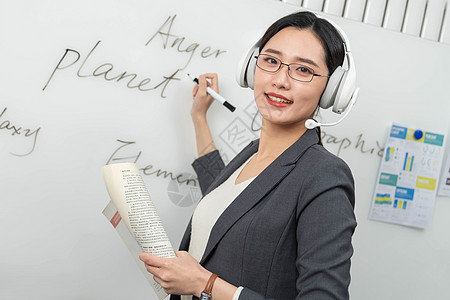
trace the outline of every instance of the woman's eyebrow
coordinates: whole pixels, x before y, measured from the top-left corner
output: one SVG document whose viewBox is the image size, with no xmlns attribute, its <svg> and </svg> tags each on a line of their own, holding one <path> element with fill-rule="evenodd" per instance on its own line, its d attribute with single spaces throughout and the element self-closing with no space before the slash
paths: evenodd
<svg viewBox="0 0 450 300">
<path fill-rule="evenodd" d="M 314 66 L 318 68 L 320 68 L 316 62 L 310 59 L 301 57 L 297 56 L 299 57 L 295 57 L 295 59 L 301 62 L 309 64 Z M 282 55 L 282 52 L 278 50 L 269 48 L 270 49 L 265 49 L 264 52 L 266 52 L 277 55 Z"/>
</svg>

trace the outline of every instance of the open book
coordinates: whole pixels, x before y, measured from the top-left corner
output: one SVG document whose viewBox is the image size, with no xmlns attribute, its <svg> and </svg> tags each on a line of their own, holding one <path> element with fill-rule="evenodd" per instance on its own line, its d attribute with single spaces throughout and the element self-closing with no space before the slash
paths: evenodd
<svg viewBox="0 0 450 300">
<path fill-rule="evenodd" d="M 137 262 L 139 267 L 154 289 L 159 299 L 164 299 L 167 295 L 159 284 L 154 281 L 152 276 L 145 268 L 144 263 L 140 261 L 138 257 L 141 250 L 147 253 L 157 256 L 170 258 L 175 256 L 173 249 L 146 187 L 137 167 L 134 163 L 121 163 L 102 166 L 102 172 L 106 187 L 112 202 L 104 209 L 103 213 L 108 219 L 119 234 Z"/>
</svg>

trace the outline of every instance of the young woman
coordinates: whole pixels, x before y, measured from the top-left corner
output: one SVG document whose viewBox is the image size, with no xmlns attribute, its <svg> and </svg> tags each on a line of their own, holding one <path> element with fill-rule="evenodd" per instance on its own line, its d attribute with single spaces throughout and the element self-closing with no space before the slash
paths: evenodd
<svg viewBox="0 0 450 300">
<path fill-rule="evenodd" d="M 356 224 L 354 213 L 354 188 L 352 174 L 346 164 L 321 146 L 319 130 L 307 130 L 304 122 L 314 115 L 330 74 L 342 63 L 345 55 L 342 38 L 331 24 L 309 12 L 298 12 L 280 19 L 267 30 L 260 43 L 254 77 L 254 92 L 256 104 L 263 118 L 260 139 L 252 142 L 225 167 L 215 148 L 206 118 L 207 111 L 213 100 L 206 92 L 207 78 L 214 90 L 219 91 L 217 74 L 206 74 L 199 77 L 199 86 L 194 88 L 191 115 L 195 128 L 199 158 L 193 163 L 204 197 L 196 209 L 184 236 L 176 258 L 166 259 L 142 253 L 140 257 L 150 272 L 172 298 L 183 299 L 210 299 L 218 300 L 277 299 L 348 299 L 348 288 L 350 281 L 350 259 L 353 253 L 351 240 Z"/>
</svg>

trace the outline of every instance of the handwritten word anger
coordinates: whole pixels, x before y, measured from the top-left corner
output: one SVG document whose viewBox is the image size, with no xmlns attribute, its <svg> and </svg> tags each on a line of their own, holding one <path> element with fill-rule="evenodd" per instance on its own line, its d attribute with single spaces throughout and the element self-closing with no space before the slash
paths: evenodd
<svg viewBox="0 0 450 300">
<path fill-rule="evenodd" d="M 181 53 L 185 53 L 189 55 L 186 64 L 180 70 L 184 69 L 188 66 L 197 50 L 200 50 L 199 47 L 202 48 L 200 54 L 200 58 L 206 58 L 211 57 L 218 58 L 219 55 L 226 53 L 226 51 L 218 49 L 216 50 L 212 50 L 211 46 L 201 47 L 199 43 L 194 42 L 189 44 L 185 43 L 186 37 L 176 35 L 171 33 L 173 24 L 177 15 L 169 16 L 157 32 L 152 35 L 145 45 L 148 46 L 153 39 L 158 35 L 161 37 L 163 49 L 176 49 L 176 51 Z"/>
</svg>

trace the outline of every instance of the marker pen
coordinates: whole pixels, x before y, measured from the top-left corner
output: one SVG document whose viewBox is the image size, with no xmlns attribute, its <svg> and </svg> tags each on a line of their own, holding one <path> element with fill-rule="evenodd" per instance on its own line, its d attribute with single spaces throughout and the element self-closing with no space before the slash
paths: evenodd
<svg viewBox="0 0 450 300">
<path fill-rule="evenodd" d="M 235 107 L 228 102 L 219 94 L 209 87 L 207 87 L 207 93 L 213 97 L 214 99 L 218 101 L 226 107 L 232 112 L 235 110 Z M 189 75 L 191 74 L 186 74 L 198 85 L 199 83 L 198 78 L 193 78 Z"/>
</svg>

